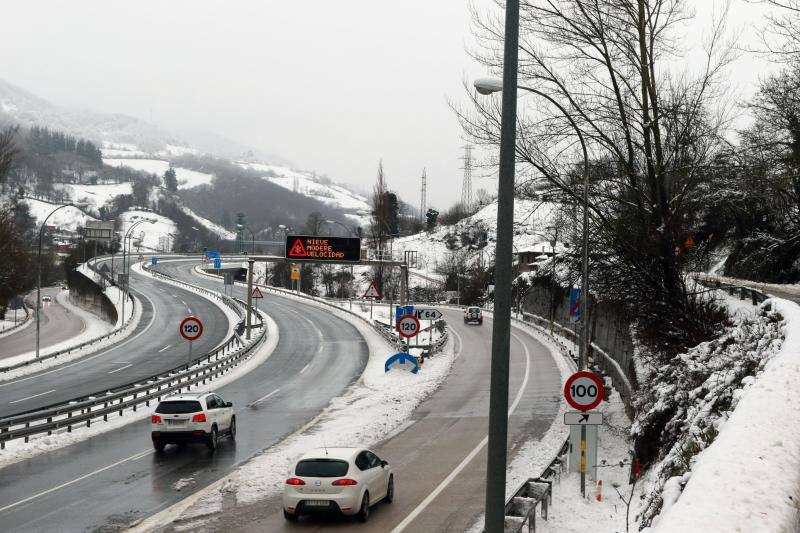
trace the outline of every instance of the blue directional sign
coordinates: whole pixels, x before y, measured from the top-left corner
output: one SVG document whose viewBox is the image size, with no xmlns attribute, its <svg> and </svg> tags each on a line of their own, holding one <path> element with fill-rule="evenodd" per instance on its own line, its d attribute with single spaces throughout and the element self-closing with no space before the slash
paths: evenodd
<svg viewBox="0 0 800 533">
<path fill-rule="evenodd" d="M 396 366 L 410 370 L 412 373 L 417 374 L 419 369 L 419 364 L 417 358 L 405 352 L 398 352 L 387 359 L 385 365 L 385 372 L 389 371 L 391 367 Z"/>
<path fill-rule="evenodd" d="M 214 258 L 214 268 L 216 269 L 220 269 L 221 267 L 221 260 L 218 256 L 217 258 Z"/>
<path fill-rule="evenodd" d="M 206 257 L 210 259 L 216 259 L 221 257 L 219 252 L 213 251 L 207 251 L 206 253 Z"/>
<path fill-rule="evenodd" d="M 411 305 L 406 306 L 396 306 L 396 321 L 399 321 L 402 316 L 407 315 L 414 315 L 414 307 L 415 306 Z"/>
<path fill-rule="evenodd" d="M 580 320 L 581 310 L 581 305 L 580 300 L 581 294 L 581 290 L 574 287 L 570 289 L 570 295 L 569 316 L 572 320 L 576 322 Z"/>
<path fill-rule="evenodd" d="M 151 259 L 151 263 L 153 266 L 157 265 L 157 258 L 156 256 L 152 256 Z"/>
</svg>

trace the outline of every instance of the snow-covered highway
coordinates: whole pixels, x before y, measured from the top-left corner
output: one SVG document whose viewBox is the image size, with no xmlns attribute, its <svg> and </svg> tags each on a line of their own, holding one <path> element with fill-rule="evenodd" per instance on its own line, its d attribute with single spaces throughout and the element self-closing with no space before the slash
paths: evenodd
<svg viewBox="0 0 800 533">
<path fill-rule="evenodd" d="M 168 450 L 161 456 L 154 455 L 150 441 L 149 420 L 141 420 L 95 436 L 77 444 L 15 463 L 0 470 L 4 482 L 0 488 L 0 520 L 7 529 L 17 531 L 75 531 L 92 530 L 115 531 L 173 504 L 194 491 L 218 479 L 259 451 L 277 442 L 307 422 L 361 374 L 367 358 L 367 347 L 357 330 L 347 322 L 323 310 L 275 296 L 264 309 L 277 326 L 279 336 L 269 359 L 237 380 L 216 389 L 225 400 L 233 402 L 238 422 L 236 442 L 222 441 L 216 453 L 211 454 L 202 446 Z M 158 270 L 219 290 L 219 282 L 192 277 L 190 271 L 194 261 L 160 263 Z M 179 344 L 157 353 L 170 342 L 159 338 L 148 355 L 152 361 L 174 353 L 185 356 L 185 345 Z M 147 287 L 165 295 L 177 294 L 178 289 L 141 275 L 133 282 L 140 288 Z M 161 315 L 158 327 L 174 337 L 173 318 L 183 315 L 177 311 Z M 243 297 L 245 292 L 237 288 L 233 295 Z M 160 314 L 161 299 L 153 301 Z M 110 376 L 127 373 L 132 367 Z"/>
</svg>

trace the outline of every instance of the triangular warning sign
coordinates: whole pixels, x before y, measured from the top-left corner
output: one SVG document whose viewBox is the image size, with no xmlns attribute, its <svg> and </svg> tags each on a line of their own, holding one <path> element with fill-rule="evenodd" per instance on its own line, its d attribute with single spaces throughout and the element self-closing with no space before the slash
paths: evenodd
<svg viewBox="0 0 800 533">
<path fill-rule="evenodd" d="M 306 257 L 307 253 L 305 248 L 302 243 L 301 239 L 297 239 L 294 244 L 289 253 L 289 257 Z"/>
<path fill-rule="evenodd" d="M 372 298 L 377 299 L 381 299 L 382 297 L 381 293 L 376 286 L 374 282 L 371 282 L 369 286 L 365 292 L 362 298 L 368 299 Z"/>
<path fill-rule="evenodd" d="M 260 287 L 254 287 L 252 292 L 251 297 L 255 299 L 262 299 L 263 295 L 259 288 Z"/>
<path fill-rule="evenodd" d="M 103 263 L 101 267 L 100 268 L 100 272 L 105 273 L 111 272 L 110 271 L 106 263 Z"/>
</svg>

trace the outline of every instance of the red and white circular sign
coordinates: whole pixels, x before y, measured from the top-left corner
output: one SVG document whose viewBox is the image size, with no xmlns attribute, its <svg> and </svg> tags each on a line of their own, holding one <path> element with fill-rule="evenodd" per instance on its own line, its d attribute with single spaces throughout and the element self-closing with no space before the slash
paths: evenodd
<svg viewBox="0 0 800 533">
<path fill-rule="evenodd" d="M 570 376 L 567 380 L 564 387 L 564 396 L 568 403 L 574 408 L 580 411 L 588 411 L 598 406 L 602 400 L 604 395 L 604 388 L 602 380 L 593 373 L 586 371 L 580 371 Z"/>
<path fill-rule="evenodd" d="M 402 315 L 397 321 L 397 330 L 400 335 L 406 338 L 411 338 L 417 335 L 420 330 L 420 322 L 414 315 Z"/>
<path fill-rule="evenodd" d="M 183 320 L 180 324 L 179 330 L 182 337 L 187 340 L 192 341 L 198 339 L 202 334 L 203 330 L 203 326 L 199 318 L 193 316 L 189 316 Z"/>
</svg>

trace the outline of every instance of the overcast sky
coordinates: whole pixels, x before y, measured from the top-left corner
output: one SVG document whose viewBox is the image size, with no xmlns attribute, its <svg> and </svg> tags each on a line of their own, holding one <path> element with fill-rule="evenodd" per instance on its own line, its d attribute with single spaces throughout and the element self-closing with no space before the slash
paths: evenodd
<svg viewBox="0 0 800 533">
<path fill-rule="evenodd" d="M 381 157 L 390 186 L 411 204 L 419 204 L 419 175 L 426 166 L 429 184 L 429 202 L 440 208 L 453 204 L 460 196 L 462 134 L 447 99 L 463 100 L 462 80 L 484 74 L 464 50 L 471 45 L 469 3 L 464 0 L 407 0 L 401 3 L 378 0 L 230 0 L 222 1 L 198 0 L 1 0 L 0 17 L 0 77 L 59 105 L 127 114 L 152 121 L 168 130 L 207 129 L 290 160 L 295 166 L 327 174 L 366 189 L 371 187 Z M 747 96 L 768 65 L 745 56 L 731 71 L 731 83 Z M 753 41 L 755 23 L 760 23 L 761 9 L 740 0 L 734 0 L 731 28 L 743 30 L 742 44 Z M 697 27 L 707 23 L 714 0 L 693 0 L 698 9 Z M 490 180 L 482 178 L 473 187 L 492 188 Z M 475 0 L 480 8 L 492 5 L 489 0 Z"/>
</svg>

